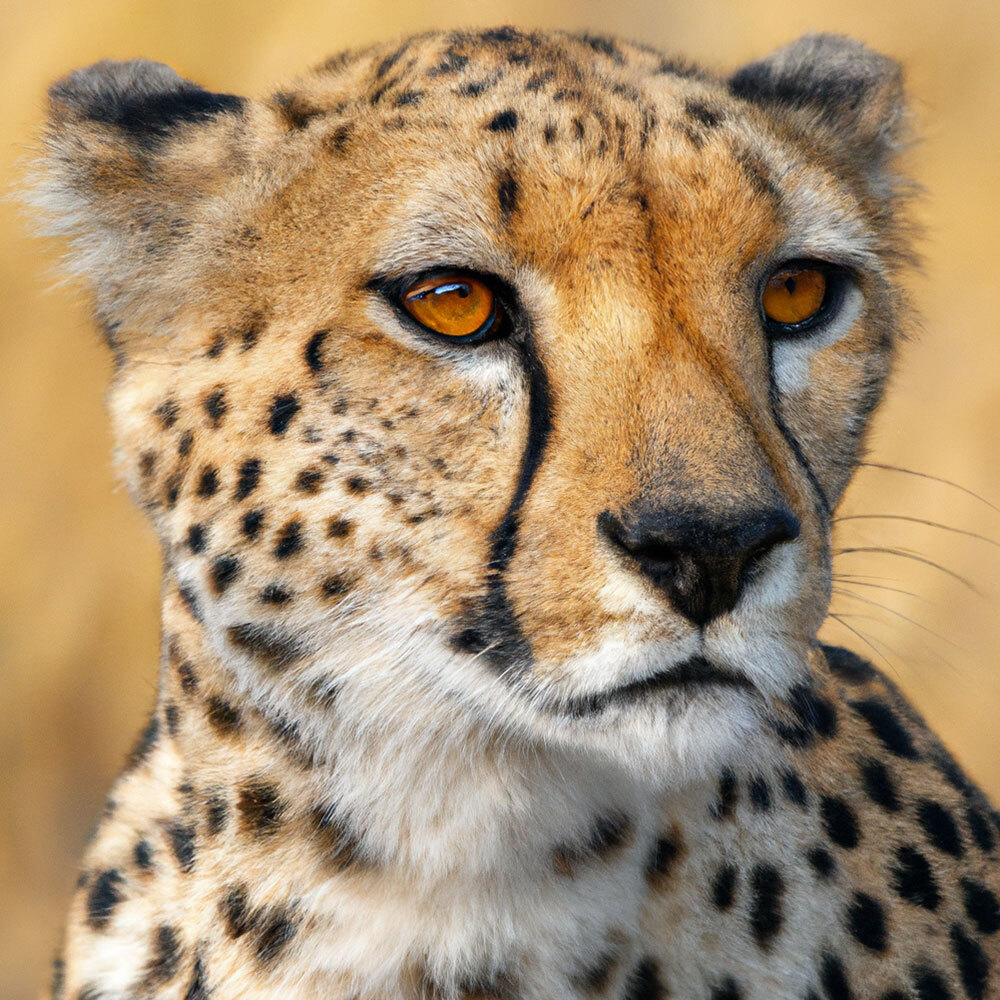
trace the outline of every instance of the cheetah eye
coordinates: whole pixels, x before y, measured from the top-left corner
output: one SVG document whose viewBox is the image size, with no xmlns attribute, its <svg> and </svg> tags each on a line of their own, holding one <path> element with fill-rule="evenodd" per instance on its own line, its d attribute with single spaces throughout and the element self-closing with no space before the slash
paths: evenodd
<svg viewBox="0 0 1000 1000">
<path fill-rule="evenodd" d="M 404 289 L 400 301 L 406 312 L 424 328 L 449 340 L 459 342 L 480 341 L 499 332 L 504 320 L 503 310 L 493 290 L 482 279 L 458 273 L 446 273 L 419 280 Z"/>
<path fill-rule="evenodd" d="M 760 306 L 766 328 L 773 336 L 797 336 L 813 328 L 831 316 L 838 306 L 846 276 L 840 270 L 821 262 L 813 261 L 794 261 L 782 265 L 770 275 L 761 293 Z"/>
</svg>

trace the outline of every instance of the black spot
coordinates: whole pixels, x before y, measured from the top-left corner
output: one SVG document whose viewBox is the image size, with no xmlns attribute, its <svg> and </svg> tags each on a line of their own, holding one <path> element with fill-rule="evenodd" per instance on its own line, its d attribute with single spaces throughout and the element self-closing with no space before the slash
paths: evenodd
<svg viewBox="0 0 1000 1000">
<path fill-rule="evenodd" d="M 616 949 L 600 956 L 592 963 L 573 976 L 573 982 L 585 992 L 591 994 L 603 993 L 609 987 L 620 964 L 620 953 Z"/>
<path fill-rule="evenodd" d="M 173 853 L 182 871 L 189 872 L 193 871 L 196 850 L 195 839 L 195 830 L 193 826 L 177 821 L 173 821 L 165 825 L 165 830 Z"/>
<path fill-rule="evenodd" d="M 319 372 L 323 370 L 324 366 L 322 351 L 323 345 L 329 334 L 329 330 L 324 329 L 313 334 L 307 343 L 304 354 L 308 367 L 314 372 Z"/>
<path fill-rule="evenodd" d="M 217 558 L 212 562 L 211 571 L 211 581 L 213 590 L 216 595 L 221 595 L 237 577 L 240 573 L 241 567 L 238 559 L 231 555 L 225 555 Z"/>
<path fill-rule="evenodd" d="M 127 770 L 137 767 L 146 760 L 157 742 L 159 735 L 159 719 L 153 714 L 142 731 L 136 743 L 130 752 L 126 765 Z"/>
<path fill-rule="evenodd" d="M 961 857 L 964 853 L 964 846 L 958 826 L 952 815 L 940 803 L 925 799 L 917 803 L 917 818 L 929 841 L 936 848 L 955 857 Z"/>
<path fill-rule="evenodd" d="M 279 559 L 285 559 L 299 552 L 303 548 L 302 531 L 302 522 L 298 519 L 293 519 L 285 524 L 279 532 L 278 539 L 272 553 Z"/>
<path fill-rule="evenodd" d="M 252 540 L 258 536 L 263 522 L 264 514 L 263 510 L 259 509 L 255 509 L 246 513 L 242 519 L 241 525 L 241 529 L 245 537 Z"/>
<path fill-rule="evenodd" d="M 278 605 L 282 605 L 290 602 L 293 598 L 293 593 L 277 584 L 270 584 L 260 594 L 259 599 L 263 604 Z"/>
<path fill-rule="evenodd" d="M 683 855 L 684 846 L 678 829 L 672 828 L 656 840 L 646 866 L 645 873 L 647 881 L 655 885 L 662 884 L 670 875 L 676 861 Z"/>
<path fill-rule="evenodd" d="M 341 872 L 355 866 L 367 866 L 370 862 L 366 856 L 360 839 L 350 828 L 345 819 L 339 815 L 335 806 L 326 808 L 318 807 L 311 812 L 312 827 L 318 841 L 324 861 L 335 871 Z"/>
<path fill-rule="evenodd" d="M 329 538 L 345 538 L 350 534 L 353 528 L 353 523 L 349 520 L 339 517 L 331 518 L 327 525 L 327 534 Z"/>
<path fill-rule="evenodd" d="M 549 145 L 553 144 L 557 137 L 557 127 L 555 123 L 549 120 L 544 127 L 543 134 L 544 141 Z"/>
<path fill-rule="evenodd" d="M 240 729 L 242 722 L 240 712 L 228 701 L 218 696 L 213 695 L 206 701 L 207 717 L 209 722 L 214 729 L 221 734 L 232 735 Z"/>
<path fill-rule="evenodd" d="M 829 838 L 837 845 L 847 849 L 852 849 L 856 847 L 860 838 L 860 832 L 856 816 L 853 809 L 841 799 L 833 796 L 823 796 L 820 803 L 822 823 Z"/>
<path fill-rule="evenodd" d="M 516 111 L 512 109 L 507 109 L 498 113 L 489 121 L 485 127 L 490 131 L 495 132 L 515 132 L 518 126 L 518 115 Z"/>
<path fill-rule="evenodd" d="M 58 957 L 52 960 L 52 969 L 50 985 L 50 1000 L 65 1000 L 64 992 L 65 990 L 65 963 L 62 958 Z"/>
<path fill-rule="evenodd" d="M 175 399 L 170 398 L 162 402 L 153 412 L 165 430 L 169 429 L 176 423 L 179 413 L 179 406 Z"/>
<path fill-rule="evenodd" d="M 854 996 L 849 984 L 842 962 L 836 955 L 826 954 L 821 958 L 820 975 L 821 983 L 826 994 L 827 1000 L 853 1000 Z"/>
<path fill-rule="evenodd" d="M 868 894 L 858 892 L 846 910 L 846 925 L 851 935 L 862 945 L 872 951 L 881 953 L 885 951 L 887 946 L 887 935 L 883 905 Z"/>
<path fill-rule="evenodd" d="M 924 967 L 914 968 L 913 983 L 917 996 L 917 1000 L 952 1000 L 952 994 L 943 977 L 935 970 Z"/>
<path fill-rule="evenodd" d="M 883 746 L 895 755 L 908 759 L 919 759 L 919 754 L 909 733 L 904 727 L 895 712 L 887 703 L 876 697 L 863 700 L 849 702 L 851 706 L 866 720 L 875 736 L 879 739 Z"/>
<path fill-rule="evenodd" d="M 199 954 L 195 959 L 193 967 L 192 976 L 184 1000 L 208 1000 L 210 992 L 205 982 L 205 976 L 202 958 Z"/>
<path fill-rule="evenodd" d="M 177 930 L 169 925 L 161 925 L 154 931 L 152 952 L 146 974 L 145 980 L 148 985 L 156 985 L 165 983 L 172 979 L 177 973 L 182 955 L 182 951 Z"/>
<path fill-rule="evenodd" d="M 979 932 L 988 935 L 994 934 L 1000 927 L 1000 905 L 995 894 L 983 884 L 970 878 L 963 878 L 961 882 L 964 904 L 966 913 Z"/>
<path fill-rule="evenodd" d="M 810 686 L 803 684 L 793 688 L 788 697 L 788 704 L 797 719 L 794 723 L 781 721 L 774 721 L 775 730 L 781 738 L 795 748 L 802 748 L 809 745 L 816 735 L 826 738 L 832 737 L 837 732 L 837 717 L 835 708 L 828 700 L 819 696 Z"/>
<path fill-rule="evenodd" d="M 187 539 L 187 545 L 191 552 L 197 554 L 203 552 L 206 546 L 206 532 L 204 527 L 201 523 L 191 524 L 188 530 Z"/>
<path fill-rule="evenodd" d="M 652 957 L 645 957 L 630 976 L 627 983 L 623 1000 L 666 1000 L 668 994 L 660 979 L 658 964 Z"/>
<path fill-rule="evenodd" d="M 218 427 L 227 410 L 227 406 L 224 389 L 221 387 L 217 387 L 204 399 L 203 404 L 205 410 L 213 427 Z"/>
<path fill-rule="evenodd" d="M 198 600 L 194 590 L 190 585 L 181 585 L 178 589 L 178 594 L 191 615 L 197 622 L 202 622 L 203 618 Z"/>
<path fill-rule="evenodd" d="M 503 221 L 508 223 L 517 209 L 519 190 L 518 183 L 511 171 L 507 170 L 500 173 L 498 179 L 497 194 L 500 213 Z"/>
<path fill-rule="evenodd" d="M 722 119 L 722 113 L 711 108 L 702 102 L 694 99 L 689 99 L 685 105 L 685 113 L 705 128 L 712 129 L 718 126 Z"/>
<path fill-rule="evenodd" d="M 136 867 L 143 871 L 148 871 L 152 869 L 153 865 L 153 850 L 148 840 L 142 839 L 137 842 L 133 849 L 133 857 Z"/>
<path fill-rule="evenodd" d="M 711 897 L 713 905 L 720 910 L 728 910 L 734 902 L 738 870 L 732 864 L 723 864 L 713 878 L 711 889 Z"/>
<path fill-rule="evenodd" d="M 343 152 L 351 135 L 352 129 L 350 124 L 346 123 L 337 127 L 330 137 L 327 144 L 329 149 L 338 154 Z"/>
<path fill-rule="evenodd" d="M 149 478 L 152 474 L 155 468 L 157 454 L 151 451 L 145 451 L 140 455 L 139 466 L 140 475 L 144 478 Z"/>
<path fill-rule="evenodd" d="M 218 471 L 215 467 L 206 466 L 202 471 L 199 478 L 197 489 L 197 494 L 201 497 L 209 497 L 214 495 L 219 488 Z"/>
<path fill-rule="evenodd" d="M 612 59 L 617 64 L 622 64 L 624 60 L 613 39 L 607 37 L 585 33 L 578 36 L 580 41 L 588 46 L 599 54 L 604 55 Z"/>
<path fill-rule="evenodd" d="M 268 964 L 276 960 L 297 932 L 297 924 L 288 913 L 278 908 L 274 908 L 259 917 L 259 924 L 255 936 L 255 950 L 258 961 L 262 964 Z"/>
<path fill-rule="evenodd" d="M 809 863 L 819 877 L 825 880 L 830 878 L 834 873 L 836 866 L 833 856 L 825 849 L 821 847 L 816 847 L 808 851 L 806 856 Z"/>
<path fill-rule="evenodd" d="M 254 491 L 259 483 L 261 471 L 261 461 L 255 457 L 244 461 L 239 468 L 237 484 L 234 493 L 234 500 L 239 501 L 244 499 Z"/>
<path fill-rule="evenodd" d="M 712 988 L 710 996 L 710 1000 L 742 1000 L 742 993 L 736 981 L 730 976 L 721 984 Z"/>
<path fill-rule="evenodd" d="M 901 897 L 908 902 L 932 911 L 936 910 L 940 901 L 940 894 L 931 868 L 925 856 L 910 846 L 903 846 L 896 850 L 896 862 L 892 870 L 892 888 Z"/>
<path fill-rule="evenodd" d="M 323 480 L 323 471 L 315 467 L 311 467 L 302 470 L 297 474 L 295 485 L 299 491 L 310 494 L 314 494 L 318 492 Z"/>
<path fill-rule="evenodd" d="M 220 903 L 220 911 L 225 923 L 227 934 L 234 939 L 239 939 L 251 929 L 250 911 L 247 901 L 245 888 L 239 885 L 230 887 L 225 896 Z"/>
<path fill-rule="evenodd" d="M 300 404 L 294 394 L 283 394 L 275 397 L 271 405 L 269 413 L 269 426 L 272 434 L 279 435 L 284 434 L 289 424 L 300 409 Z"/>
<path fill-rule="evenodd" d="M 164 481 L 165 493 L 165 501 L 168 508 L 172 509 L 176 504 L 180 494 L 182 479 L 180 473 L 173 473 Z"/>
<path fill-rule="evenodd" d="M 182 690 L 186 694 L 191 694 L 197 691 L 199 683 L 198 677 L 194 670 L 193 666 L 188 660 L 178 663 L 177 670 Z"/>
<path fill-rule="evenodd" d="M 892 812 L 898 812 L 901 807 L 892 776 L 885 764 L 878 760 L 869 758 L 860 761 L 858 765 L 864 788 L 869 798 L 886 810 Z"/>
<path fill-rule="evenodd" d="M 352 581 L 345 577 L 340 575 L 333 575 L 324 579 L 321 584 L 321 591 L 324 598 L 331 599 L 341 597 L 345 595 L 351 590 L 353 585 Z"/>
<path fill-rule="evenodd" d="M 715 819 L 727 819 L 732 817 L 738 799 L 739 789 L 735 774 L 727 768 L 720 776 L 718 787 L 718 796 L 712 810 Z"/>
<path fill-rule="evenodd" d="M 186 430 L 181 436 L 178 443 L 177 451 L 179 456 L 183 458 L 189 454 L 193 446 L 194 438 L 194 433 L 190 430 Z"/>
<path fill-rule="evenodd" d="M 123 877 L 117 869 L 102 871 L 93 881 L 87 894 L 86 907 L 87 914 L 86 919 L 88 926 L 96 930 L 101 930 L 106 926 L 123 896 L 121 889 Z"/>
<path fill-rule="evenodd" d="M 766 812 L 770 810 L 771 806 L 771 790 L 766 780 L 760 776 L 755 776 L 750 780 L 749 787 L 749 793 L 751 804 L 754 810 L 758 812 Z"/>
<path fill-rule="evenodd" d="M 555 77 L 555 72 L 551 69 L 535 73 L 525 82 L 525 89 L 530 92 L 537 92 Z"/>
<path fill-rule="evenodd" d="M 205 356 L 211 358 L 216 358 L 221 355 L 226 346 L 226 339 L 222 333 L 216 333 L 213 338 L 206 352 Z"/>
<path fill-rule="evenodd" d="M 411 90 L 406 90 L 397 94 L 393 101 L 394 107 L 399 108 L 405 106 L 414 106 L 419 104 L 424 96 L 422 92 Z"/>
<path fill-rule="evenodd" d="M 378 65 L 375 72 L 376 79 L 381 79 L 394 67 L 407 50 L 409 43 L 405 43 L 391 53 L 383 58 Z"/>
<path fill-rule="evenodd" d="M 348 491 L 354 494 L 365 494 L 371 487 L 371 482 L 363 476 L 355 475 L 350 477 L 346 480 L 346 484 Z"/>
<path fill-rule="evenodd" d="M 213 836 L 218 834 L 225 826 L 228 820 L 229 810 L 228 804 L 221 794 L 215 794 L 208 797 L 206 804 L 207 824 L 208 832 Z"/>
<path fill-rule="evenodd" d="M 971 1000 L 982 1000 L 986 993 L 990 969 L 990 963 L 981 945 L 967 934 L 961 925 L 953 924 L 950 931 L 950 938 L 952 949 L 965 992 Z"/>
<path fill-rule="evenodd" d="M 972 785 L 957 763 L 945 749 L 939 747 L 932 751 L 931 763 L 942 775 L 951 786 L 957 790 L 967 794 Z"/>
<path fill-rule="evenodd" d="M 796 805 L 803 807 L 807 805 L 808 797 L 806 788 L 798 774 L 792 770 L 785 770 L 781 776 L 782 788 L 789 801 Z"/>
<path fill-rule="evenodd" d="M 167 731 L 173 737 L 177 735 L 179 724 L 179 711 L 175 703 L 169 702 L 165 704 L 164 713 Z"/>
<path fill-rule="evenodd" d="M 253 623 L 244 623 L 230 627 L 227 631 L 227 636 L 230 642 L 254 656 L 262 660 L 272 669 L 281 670 L 305 655 L 305 649 L 297 637 L 281 630 Z"/>
<path fill-rule="evenodd" d="M 751 929 L 758 944 L 762 949 L 767 950 L 781 929 L 783 921 L 782 910 L 782 902 L 784 891 L 784 881 L 775 867 L 765 864 L 758 864 L 752 870 L 750 878 L 750 887 L 752 895 L 749 917 Z"/>
<path fill-rule="evenodd" d="M 995 839 L 988 820 L 982 811 L 971 804 L 966 811 L 966 819 L 974 841 L 983 852 L 991 853 L 995 846 Z"/>
<path fill-rule="evenodd" d="M 240 789 L 237 802 L 237 808 L 241 816 L 243 826 L 256 835 L 268 835 L 274 833 L 281 824 L 284 806 L 274 785 L 259 781 L 254 781 L 246 784 Z"/>
</svg>

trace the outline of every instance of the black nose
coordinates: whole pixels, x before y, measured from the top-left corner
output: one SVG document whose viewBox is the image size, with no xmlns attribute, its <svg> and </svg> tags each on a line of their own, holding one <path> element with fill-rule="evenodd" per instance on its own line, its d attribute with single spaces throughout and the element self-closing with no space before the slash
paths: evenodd
<svg viewBox="0 0 1000 1000">
<path fill-rule="evenodd" d="M 628 511 L 622 518 L 607 510 L 598 516 L 598 527 L 615 545 L 626 552 L 653 583 L 665 591 L 676 610 L 700 627 L 732 609 L 739 599 L 742 589 L 763 556 L 777 545 L 798 538 L 801 524 L 784 505 L 771 508 L 755 509 L 724 517 L 673 509 L 647 510 L 631 518 Z"/>
</svg>

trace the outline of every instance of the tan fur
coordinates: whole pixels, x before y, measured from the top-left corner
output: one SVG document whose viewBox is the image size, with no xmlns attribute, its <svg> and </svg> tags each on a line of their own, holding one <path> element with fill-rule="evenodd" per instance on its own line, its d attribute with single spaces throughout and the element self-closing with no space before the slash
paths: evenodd
<svg viewBox="0 0 1000 1000">
<path fill-rule="evenodd" d="M 815 642 L 830 596 L 830 516 L 852 473 L 906 313 L 896 273 L 909 258 L 901 181 L 891 172 L 904 121 L 898 66 L 852 42 L 823 36 L 805 39 L 726 82 L 615 40 L 502 31 L 428 36 L 337 58 L 263 101 L 209 96 L 152 64 L 99 65 L 56 84 L 37 199 L 70 243 L 68 264 L 93 284 L 98 318 L 119 361 L 109 400 L 123 479 L 153 522 L 165 552 L 163 657 L 157 709 L 89 850 L 53 994 L 83 1000 L 141 997 L 520 998 L 800 998 L 994 996 L 996 816 L 898 695 L 870 667 Z M 698 628 L 601 533 L 602 514 L 670 505 L 731 515 L 777 502 L 794 512 L 801 534 L 769 550 L 734 607 Z M 518 299 L 510 338 L 473 347 L 452 346 L 417 332 L 371 284 L 438 267 L 494 274 Z M 758 286 L 780 262 L 804 257 L 840 263 L 854 274 L 841 315 L 813 339 L 769 345 L 758 311 Z M 745 681 L 611 695 L 701 656 Z M 935 879 L 934 907 L 899 888 L 899 851 L 914 850 Z"/>
</svg>

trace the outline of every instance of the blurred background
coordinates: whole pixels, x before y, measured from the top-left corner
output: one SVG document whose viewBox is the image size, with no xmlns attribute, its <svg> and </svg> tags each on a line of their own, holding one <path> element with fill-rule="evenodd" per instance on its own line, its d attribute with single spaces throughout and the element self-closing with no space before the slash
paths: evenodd
<svg viewBox="0 0 1000 1000">
<path fill-rule="evenodd" d="M 928 192 L 917 212 L 926 229 L 924 273 L 913 281 L 924 330 L 904 348 L 888 402 L 877 416 L 869 460 L 948 479 L 958 487 L 879 467 L 861 469 L 841 514 L 894 516 L 842 521 L 839 544 L 853 550 L 837 557 L 838 591 L 826 637 L 870 657 L 896 679 L 993 799 L 1000 800 L 1000 615 L 1000 509 L 1000 263 L 996 247 L 1000 217 L 1000 5 L 994 0 L 917 0 L 913 2 L 728 0 L 474 0 L 369 0 L 359 5 L 336 0 L 53 0 L 15 4 L 9 0 L 0 11 L 0 186 L 9 191 L 41 120 L 46 85 L 67 70 L 106 57 L 160 59 L 213 90 L 257 94 L 340 49 L 426 28 L 511 23 L 526 27 L 563 27 L 621 34 L 724 70 L 735 67 L 811 29 L 849 33 L 903 61 L 924 142 L 909 154 L 912 172 Z M 80 853 L 107 789 L 153 698 L 158 645 L 158 557 L 151 532 L 114 479 L 102 399 L 110 362 L 88 320 L 86 296 L 54 281 L 55 249 L 30 238 L 16 203 L 0 202 L 0 749 L 0 997 L 17 1000 L 35 995 L 58 940 Z"/>
</svg>

